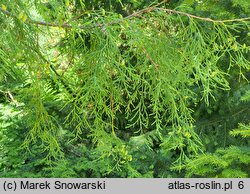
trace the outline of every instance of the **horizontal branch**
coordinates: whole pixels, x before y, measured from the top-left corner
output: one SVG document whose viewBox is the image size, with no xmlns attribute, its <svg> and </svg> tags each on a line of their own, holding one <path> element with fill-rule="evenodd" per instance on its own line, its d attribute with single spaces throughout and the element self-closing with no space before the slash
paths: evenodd
<svg viewBox="0 0 250 194">
<path fill-rule="evenodd" d="M 244 18 L 235 19 L 221 20 L 214 20 L 210 18 L 207 18 L 194 15 L 188 13 L 170 9 L 163 8 L 159 8 L 158 6 L 164 3 L 166 3 L 170 0 L 165 0 L 157 4 L 138 11 L 121 19 L 116 20 L 105 24 L 101 23 L 98 23 L 86 26 L 83 25 L 76 28 L 81 29 L 88 29 L 102 27 L 105 25 L 112 25 L 120 23 L 124 21 L 124 20 L 128 20 L 133 18 L 135 17 L 139 17 L 143 14 L 152 12 L 156 10 L 158 10 L 169 13 L 170 14 L 175 14 L 187 16 L 187 17 L 201 20 L 209 22 L 219 23 L 234 22 L 240 22 L 250 20 L 250 17 Z M 65 21 L 63 24 L 40 21 L 37 21 L 30 18 L 25 19 L 25 23 L 35 24 L 37 25 L 53 27 L 58 27 L 71 29 L 74 27 Z M 12 13 L 7 10 L 3 10 L 0 6 L 0 12 L 4 13 L 4 14 L 13 18 L 18 18 L 18 16 Z"/>
<path fill-rule="evenodd" d="M 188 13 L 183 12 L 169 9 L 163 8 L 155 8 L 155 9 L 166 12 L 173 14 L 183 15 L 189 17 L 189 18 L 193 18 L 205 21 L 219 23 L 235 22 L 238 22 L 250 20 L 250 17 L 244 18 L 231 19 L 225 20 L 214 20 L 210 18 L 206 18 L 198 16 L 193 15 Z"/>
</svg>

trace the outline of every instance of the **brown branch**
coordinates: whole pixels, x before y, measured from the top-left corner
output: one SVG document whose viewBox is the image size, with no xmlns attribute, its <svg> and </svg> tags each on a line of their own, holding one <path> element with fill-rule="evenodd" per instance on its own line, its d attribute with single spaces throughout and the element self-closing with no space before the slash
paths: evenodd
<svg viewBox="0 0 250 194">
<path fill-rule="evenodd" d="M 170 13 L 171 14 L 175 14 L 182 15 L 186 16 L 190 18 L 193 18 L 209 22 L 223 23 L 230 22 L 240 22 L 250 20 L 250 17 L 244 18 L 235 19 L 221 20 L 214 20 L 210 18 L 206 18 L 179 11 L 164 8 L 160 8 L 157 6 L 159 6 L 170 1 L 168 0 L 163 0 L 163 1 L 157 4 L 138 11 L 132 14 L 121 19 L 115 20 L 115 21 L 104 24 L 102 23 L 98 23 L 87 26 L 82 25 L 77 28 L 82 29 L 89 29 L 93 28 L 102 27 L 105 25 L 111 25 L 120 23 L 124 21 L 124 20 L 128 20 L 135 17 L 141 17 L 142 14 L 153 12 L 153 11 L 158 10 Z M 54 27 L 58 27 L 71 29 L 74 27 L 73 26 L 66 22 L 62 24 L 41 21 L 37 21 L 29 18 L 27 18 L 26 23 L 34 24 L 44 26 Z M 18 18 L 18 16 L 6 10 L 3 10 L 0 6 L 0 12 L 4 13 L 4 14 L 13 18 Z"/>
<path fill-rule="evenodd" d="M 133 13 L 133 14 L 130 15 L 124 18 L 125 19 L 129 19 L 133 17 L 137 17 L 144 13 L 148 13 L 155 10 L 157 7 L 161 5 L 170 1 L 171 0 L 165 0 L 153 6 L 148 7 L 146 8 Z"/>
<path fill-rule="evenodd" d="M 154 10 L 159 10 L 167 12 L 173 14 L 177 14 L 186 16 L 190 18 L 193 18 L 205 21 L 219 23 L 234 22 L 238 22 L 250 20 L 250 17 L 244 18 L 233 19 L 223 20 L 214 20 L 210 18 L 206 18 L 198 16 L 197 16 L 183 12 L 169 9 L 163 8 L 157 8 Z"/>
</svg>

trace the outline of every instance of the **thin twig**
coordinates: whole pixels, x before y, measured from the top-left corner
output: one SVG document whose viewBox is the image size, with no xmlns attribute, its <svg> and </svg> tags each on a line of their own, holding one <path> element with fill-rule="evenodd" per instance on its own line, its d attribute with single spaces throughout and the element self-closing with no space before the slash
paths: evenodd
<svg viewBox="0 0 250 194">
<path fill-rule="evenodd" d="M 137 17 L 144 13 L 148 13 L 155 10 L 157 7 L 161 5 L 170 1 L 171 0 L 165 0 L 157 4 L 146 8 L 133 13 L 133 14 L 130 15 L 125 17 L 124 19 L 129 19 L 133 17 Z"/>
<path fill-rule="evenodd" d="M 190 18 L 193 18 L 205 21 L 212 22 L 220 23 L 233 22 L 238 22 L 250 20 L 250 17 L 244 18 L 231 19 L 225 20 L 214 20 L 210 18 L 206 18 L 198 16 L 197 16 L 183 12 L 169 9 L 163 8 L 155 8 L 155 10 L 157 10 L 164 11 L 169 13 L 182 15 L 186 16 Z"/>
<path fill-rule="evenodd" d="M 17 102 L 14 98 L 10 91 L 7 91 L 7 93 L 12 102 L 16 103 Z"/>
<path fill-rule="evenodd" d="M 114 107 L 114 101 L 112 93 L 110 96 L 110 104 L 112 113 L 111 120 L 111 125 L 112 133 L 114 136 L 115 137 L 116 137 L 115 128 L 115 120 L 114 116 L 115 112 Z"/>
<path fill-rule="evenodd" d="M 20 104 L 14 97 L 10 91 L 8 90 L 6 93 L 8 94 L 8 98 L 9 97 L 11 102 L 18 106 L 19 104 L 20 106 Z"/>
<path fill-rule="evenodd" d="M 138 11 L 132 14 L 121 19 L 116 20 L 105 24 L 101 23 L 98 23 L 86 26 L 83 25 L 76 28 L 81 29 L 88 29 L 102 27 L 105 25 L 110 25 L 117 24 L 124 21 L 124 20 L 128 20 L 135 17 L 141 17 L 142 14 L 153 12 L 153 11 L 158 10 L 170 13 L 171 14 L 177 14 L 186 16 L 190 18 L 193 18 L 209 22 L 221 23 L 232 22 L 240 22 L 250 20 L 250 17 L 244 18 L 233 19 L 223 20 L 214 20 L 210 18 L 206 18 L 198 16 L 183 12 L 164 8 L 159 8 L 159 6 L 165 3 L 169 2 L 169 0 L 165 0 L 157 4 Z M 74 27 L 65 21 L 63 24 L 40 21 L 37 21 L 30 18 L 26 18 L 28 19 L 24 22 L 27 23 L 34 24 L 43 26 L 56 27 L 71 29 Z M 10 16 L 13 18 L 18 18 L 18 16 L 8 11 L 1 8 L 0 7 L 0 12 L 4 13 L 5 15 Z"/>
<path fill-rule="evenodd" d="M 152 58 L 150 54 L 149 54 L 145 48 L 143 48 L 143 51 L 146 55 L 150 62 L 154 65 L 155 69 L 157 69 L 158 70 L 160 65 L 155 62 Z"/>
</svg>

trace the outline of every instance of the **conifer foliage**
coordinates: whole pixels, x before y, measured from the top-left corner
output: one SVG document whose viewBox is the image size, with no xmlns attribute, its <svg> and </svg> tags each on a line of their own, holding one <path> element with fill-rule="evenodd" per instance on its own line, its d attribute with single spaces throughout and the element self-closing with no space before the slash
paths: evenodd
<svg viewBox="0 0 250 194">
<path fill-rule="evenodd" d="M 154 1 L 116 0 L 107 1 L 99 0 L 92 1 L 76 0 L 18 0 L 14 2 L 10 0 L 0 0 L 0 156 L 0 175 L 6 177 L 157 177 L 249 177 L 250 170 L 249 141 L 249 71 L 250 67 L 249 54 L 249 27 L 250 21 L 249 12 L 250 2 L 238 0 L 219 1 L 211 0 Z"/>
</svg>

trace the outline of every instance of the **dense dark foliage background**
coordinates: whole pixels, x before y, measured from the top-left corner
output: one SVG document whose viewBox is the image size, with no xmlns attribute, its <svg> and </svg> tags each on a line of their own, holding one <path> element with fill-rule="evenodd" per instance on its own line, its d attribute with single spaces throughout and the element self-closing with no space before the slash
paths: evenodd
<svg viewBox="0 0 250 194">
<path fill-rule="evenodd" d="M 163 1 L 135 0 L 95 0 L 91 1 L 77 0 L 19 0 L 14 2 L 10 0 L 0 0 L 0 177 L 250 177 L 250 128 L 249 124 L 250 106 L 250 57 L 249 53 L 250 47 L 250 2 L 243 0 L 167 0 Z"/>
</svg>

